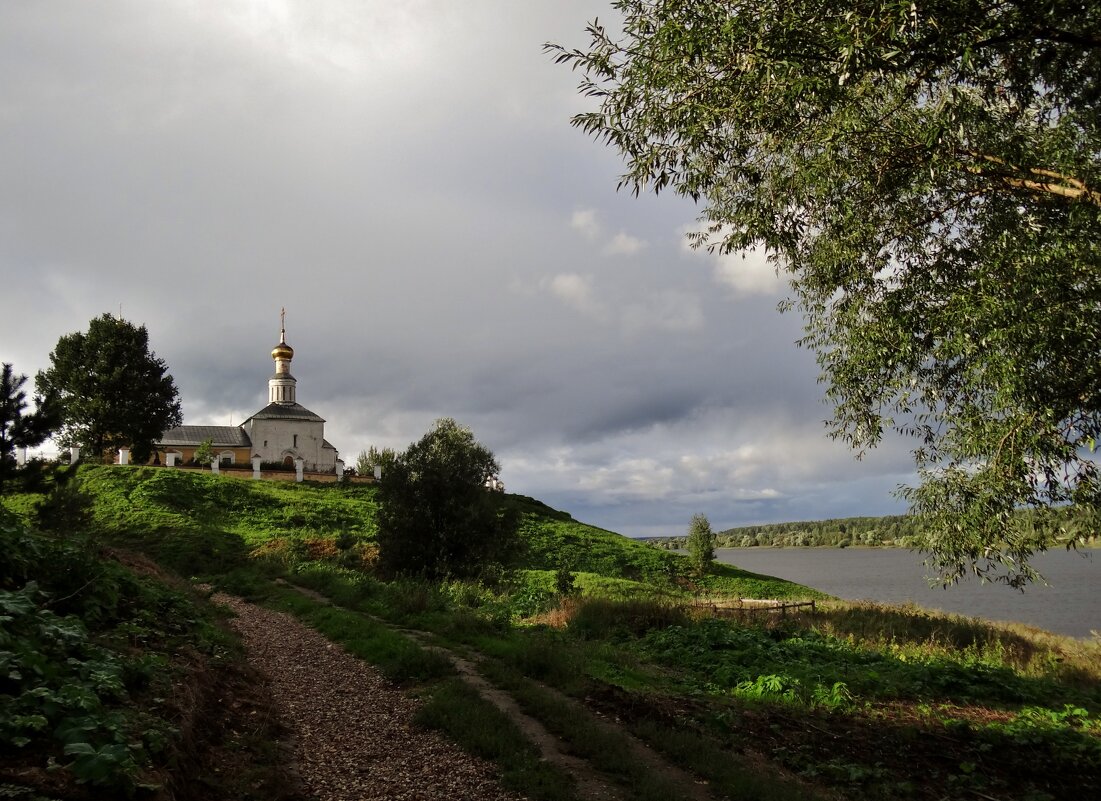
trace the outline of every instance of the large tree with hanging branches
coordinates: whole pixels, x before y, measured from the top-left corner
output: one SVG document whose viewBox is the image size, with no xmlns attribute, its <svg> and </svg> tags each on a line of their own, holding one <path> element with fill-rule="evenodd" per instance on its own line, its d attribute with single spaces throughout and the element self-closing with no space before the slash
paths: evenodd
<svg viewBox="0 0 1101 801">
<path fill-rule="evenodd" d="M 1058 542 L 1072 544 L 1082 535 L 1060 535 L 1035 522 L 1052 508 L 1074 502 L 1084 511 L 1098 511 L 1101 489 L 1094 453 L 1101 417 L 1101 4 L 1067 0 L 616 0 L 616 24 L 590 23 L 588 47 L 547 46 L 556 58 L 582 74 L 581 90 L 596 106 L 573 117 L 573 124 L 621 152 L 627 166 L 621 183 L 635 192 L 670 190 L 697 200 L 703 212 L 696 244 L 726 252 L 762 247 L 791 279 L 792 295 L 785 305 L 805 315 L 804 345 L 815 349 L 833 414 L 829 431 L 859 451 L 875 446 L 892 427 L 912 437 L 920 481 L 899 491 L 924 518 L 930 560 L 947 582 L 971 571 L 1021 584 L 1035 577 L 1028 557 Z"/>
</svg>

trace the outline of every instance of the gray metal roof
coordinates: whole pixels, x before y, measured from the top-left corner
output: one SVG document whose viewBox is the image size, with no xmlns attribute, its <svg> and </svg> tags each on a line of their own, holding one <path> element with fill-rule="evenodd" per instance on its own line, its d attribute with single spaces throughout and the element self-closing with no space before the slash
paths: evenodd
<svg viewBox="0 0 1101 801">
<path fill-rule="evenodd" d="M 305 420 L 320 422 L 326 422 L 320 416 L 297 403 L 283 403 L 273 402 L 253 415 L 248 419 L 282 419 Z"/>
<path fill-rule="evenodd" d="M 173 428 L 163 433 L 160 439 L 156 444 L 163 446 L 196 446 L 209 439 L 212 443 L 212 447 L 251 447 L 251 441 L 248 435 L 240 426 L 214 426 L 186 425 Z"/>
</svg>

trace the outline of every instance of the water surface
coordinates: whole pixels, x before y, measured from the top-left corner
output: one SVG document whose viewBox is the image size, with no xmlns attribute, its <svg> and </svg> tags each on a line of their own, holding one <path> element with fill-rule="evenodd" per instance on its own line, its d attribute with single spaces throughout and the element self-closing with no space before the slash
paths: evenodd
<svg viewBox="0 0 1101 801">
<path fill-rule="evenodd" d="M 901 548 L 763 548 L 717 548 L 717 560 L 750 570 L 791 580 L 848 600 L 866 599 L 891 603 L 914 602 L 922 607 L 982 617 L 990 620 L 1022 622 L 1076 637 L 1089 637 L 1093 629 L 1101 633 L 1101 550 L 1052 551 L 1035 556 L 1033 564 L 1046 578 L 1049 584 L 1030 586 L 1023 593 L 1001 584 L 984 584 L 970 578 L 948 589 L 929 586 L 921 555 Z"/>
</svg>

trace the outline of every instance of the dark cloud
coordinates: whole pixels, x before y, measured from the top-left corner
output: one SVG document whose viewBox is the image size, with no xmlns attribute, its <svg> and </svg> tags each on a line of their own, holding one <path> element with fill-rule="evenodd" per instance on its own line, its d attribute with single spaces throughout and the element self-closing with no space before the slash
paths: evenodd
<svg viewBox="0 0 1101 801">
<path fill-rule="evenodd" d="M 238 421 L 264 405 L 280 308 L 285 306 L 300 400 L 329 420 L 328 436 L 349 459 L 370 444 L 404 447 L 443 414 L 465 421 L 502 459 L 506 484 L 601 525 L 635 534 L 682 529 L 693 512 L 707 512 L 717 524 L 872 513 L 898 509 L 889 492 L 912 472 L 904 443 L 892 441 L 861 463 L 825 436 L 813 355 L 798 349 L 800 317 L 774 311 L 782 289 L 761 259 L 725 260 L 685 250 L 683 237 L 699 210 L 684 199 L 616 193 L 619 158 L 567 124 L 586 103 L 575 91 L 578 77 L 541 53 L 544 40 L 583 45 L 585 21 L 610 15 L 605 2 L 366 3 L 133 2 L 90 6 L 10 3 L 0 8 L 0 133 L 0 273 L 5 287 L 0 356 L 29 374 L 42 367 L 58 338 L 107 311 L 144 323 L 180 387 L 188 423 Z"/>
</svg>

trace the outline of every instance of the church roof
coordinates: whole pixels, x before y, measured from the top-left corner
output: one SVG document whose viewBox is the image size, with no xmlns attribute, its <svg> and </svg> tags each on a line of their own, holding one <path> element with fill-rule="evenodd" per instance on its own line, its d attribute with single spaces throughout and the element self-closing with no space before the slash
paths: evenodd
<svg viewBox="0 0 1101 801">
<path fill-rule="evenodd" d="M 196 446 L 209 439 L 214 447 L 251 447 L 251 441 L 246 431 L 239 426 L 218 426 L 187 425 L 176 427 L 165 431 L 157 444 L 163 446 Z"/>
<path fill-rule="evenodd" d="M 274 402 L 252 415 L 249 419 L 277 419 L 304 420 L 318 422 L 326 422 L 320 416 L 297 403 L 284 403 Z"/>
</svg>

